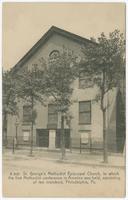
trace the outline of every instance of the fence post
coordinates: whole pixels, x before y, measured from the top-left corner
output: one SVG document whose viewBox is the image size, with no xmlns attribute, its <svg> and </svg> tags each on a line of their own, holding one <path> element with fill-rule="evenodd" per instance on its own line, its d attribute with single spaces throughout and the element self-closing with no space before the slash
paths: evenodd
<svg viewBox="0 0 128 200">
<path fill-rule="evenodd" d="M 90 136 L 90 154 L 92 150 L 92 142 L 91 133 L 89 134 Z"/>
<path fill-rule="evenodd" d="M 70 151 L 72 154 L 72 138 L 70 136 Z"/>
<path fill-rule="evenodd" d="M 15 153 L 14 140 L 14 136 L 13 139 L 13 144 L 12 153 L 14 154 Z"/>
<path fill-rule="evenodd" d="M 81 153 L 81 136 L 80 138 L 80 155 Z"/>
</svg>

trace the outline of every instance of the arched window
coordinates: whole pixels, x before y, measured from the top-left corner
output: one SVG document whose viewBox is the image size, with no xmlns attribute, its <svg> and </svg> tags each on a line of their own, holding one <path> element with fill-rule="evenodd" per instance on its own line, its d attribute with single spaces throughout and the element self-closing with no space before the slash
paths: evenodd
<svg viewBox="0 0 128 200">
<path fill-rule="evenodd" d="M 53 50 L 49 55 L 49 61 L 51 62 L 55 61 L 59 58 L 60 54 L 58 50 Z"/>
</svg>

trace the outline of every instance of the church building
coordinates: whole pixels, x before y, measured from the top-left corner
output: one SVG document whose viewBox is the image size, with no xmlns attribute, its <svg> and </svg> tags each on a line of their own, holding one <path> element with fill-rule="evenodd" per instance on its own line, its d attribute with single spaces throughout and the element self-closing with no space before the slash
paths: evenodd
<svg viewBox="0 0 128 200">
<path fill-rule="evenodd" d="M 69 124 L 65 122 L 65 145 L 67 149 L 74 148 L 79 148 L 84 142 L 84 147 L 88 149 L 103 149 L 103 118 L 102 113 L 99 102 L 94 101 L 95 97 L 97 93 L 97 87 L 91 87 L 91 81 L 87 80 L 84 76 L 79 76 L 79 78 L 74 81 L 72 97 L 74 101 L 70 108 L 70 113 L 72 114 L 72 118 Z M 67 51 L 72 52 L 76 55 L 79 61 L 83 55 L 81 50 L 82 46 L 94 42 L 69 32 L 56 27 L 52 26 L 42 37 L 13 68 L 16 72 L 28 66 L 31 68 L 33 64 L 40 63 L 42 59 L 48 60 L 49 59 L 55 59 L 59 52 L 61 52 L 64 47 Z M 33 131 L 33 141 L 34 146 L 42 148 L 54 150 L 60 148 L 61 143 L 60 139 L 61 131 L 61 123 L 59 113 L 55 112 L 55 106 L 48 100 L 47 104 L 45 107 L 38 102 L 34 108 L 37 113 Z M 107 128 L 108 150 L 111 152 L 123 152 L 124 144 L 124 140 L 125 134 L 121 125 L 121 120 L 120 118 L 122 110 L 122 95 L 121 90 L 115 88 L 105 96 L 107 102 L 109 102 L 109 106 L 107 110 L 106 124 Z M 8 115 L 7 126 L 7 132 L 8 144 L 13 140 L 8 138 L 17 137 L 18 144 L 25 145 L 30 145 L 31 125 L 30 119 L 31 107 L 28 105 L 21 102 L 19 104 L 19 119 L 15 116 Z"/>
</svg>

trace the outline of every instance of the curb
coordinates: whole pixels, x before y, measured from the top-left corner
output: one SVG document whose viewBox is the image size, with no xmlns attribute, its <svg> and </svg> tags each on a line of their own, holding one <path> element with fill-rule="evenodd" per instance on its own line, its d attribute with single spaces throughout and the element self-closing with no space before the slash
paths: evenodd
<svg viewBox="0 0 128 200">
<path fill-rule="evenodd" d="M 125 166 L 120 166 L 107 164 L 99 163 L 85 163 L 73 161 L 59 160 L 57 161 L 56 159 L 57 162 L 69 164 L 83 165 L 89 166 L 102 167 L 110 168 L 108 167 L 113 168 L 118 168 L 125 169 Z"/>
</svg>

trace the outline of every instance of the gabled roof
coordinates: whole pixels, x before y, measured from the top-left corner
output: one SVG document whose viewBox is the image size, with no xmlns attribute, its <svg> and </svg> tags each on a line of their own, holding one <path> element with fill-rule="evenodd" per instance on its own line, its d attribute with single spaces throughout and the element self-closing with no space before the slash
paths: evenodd
<svg viewBox="0 0 128 200">
<path fill-rule="evenodd" d="M 29 51 L 25 54 L 13 68 L 13 71 L 17 70 L 21 66 L 37 51 L 54 33 L 56 33 L 60 35 L 70 39 L 81 44 L 87 44 L 87 42 L 90 43 L 96 44 L 96 43 L 92 41 L 77 35 L 72 33 L 59 28 L 54 26 L 52 26 L 40 39 Z"/>
</svg>

